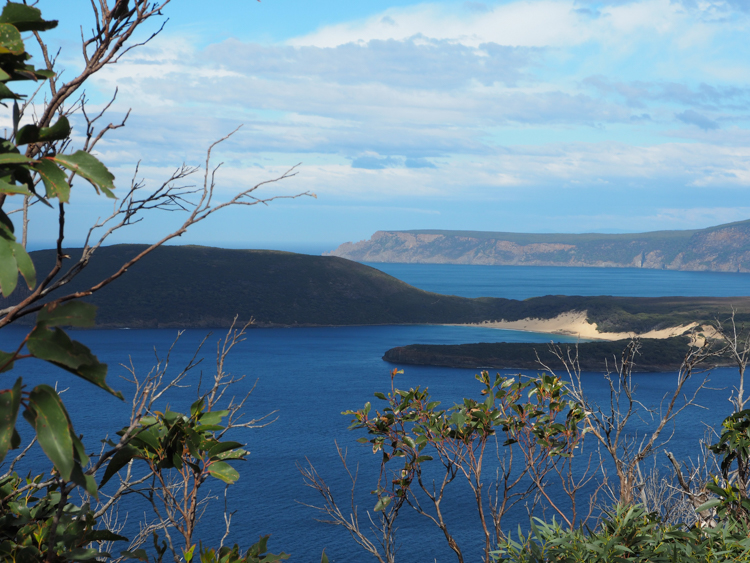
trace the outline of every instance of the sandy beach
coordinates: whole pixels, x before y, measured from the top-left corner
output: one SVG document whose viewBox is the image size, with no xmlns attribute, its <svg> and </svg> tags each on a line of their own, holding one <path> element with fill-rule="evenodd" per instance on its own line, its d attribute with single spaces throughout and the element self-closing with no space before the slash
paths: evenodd
<svg viewBox="0 0 750 563">
<path fill-rule="evenodd" d="M 640 334 L 632 332 L 600 332 L 596 323 L 588 323 L 586 311 L 564 313 L 552 319 L 540 319 L 528 318 L 516 321 L 488 321 L 455 326 L 478 326 L 489 328 L 524 331 L 572 336 L 576 336 L 583 339 L 616 340 L 631 338 L 635 336 L 646 338 L 662 339 L 680 335 L 696 327 L 698 322 L 660 330 L 655 330 Z"/>
</svg>

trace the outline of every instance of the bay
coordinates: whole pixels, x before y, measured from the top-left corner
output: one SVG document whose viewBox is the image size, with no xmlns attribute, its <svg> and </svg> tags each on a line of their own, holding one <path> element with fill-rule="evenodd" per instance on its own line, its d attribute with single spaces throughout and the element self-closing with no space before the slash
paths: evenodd
<svg viewBox="0 0 750 563">
<path fill-rule="evenodd" d="M 720 297 L 743 296 L 750 294 L 750 273 L 670 271 L 629 268 L 602 268 L 523 266 L 495 266 L 443 264 L 366 263 L 371 266 L 423 290 L 466 297 L 499 297 L 511 299 L 525 299 L 538 296 L 555 295 L 650 297 L 677 296 L 706 297 Z"/>
<path fill-rule="evenodd" d="M 316 512 L 303 504 L 316 504 L 316 492 L 305 487 L 297 467 L 310 461 L 330 485 L 344 509 L 349 507 L 350 483 L 336 455 L 335 443 L 348 450 L 350 466 L 360 466 L 359 485 L 355 498 L 363 523 L 374 502 L 371 494 L 379 468 L 379 457 L 354 440 L 362 435 L 346 430 L 350 419 L 341 412 L 374 400 L 373 391 L 389 391 L 391 369 L 404 367 L 405 373 L 396 377 L 397 387 L 427 386 L 446 407 L 466 396 L 480 397 L 474 370 L 390 365 L 380 357 L 390 347 L 412 343 L 452 344 L 485 341 L 548 342 L 551 335 L 456 326 L 367 326 L 281 329 L 250 329 L 244 342 L 231 353 L 226 367 L 233 375 L 247 377 L 234 388 L 238 397 L 255 387 L 247 405 L 248 417 L 259 418 L 271 412 L 272 425 L 242 432 L 234 438 L 247 443 L 251 454 L 246 462 L 237 465 L 242 478 L 229 490 L 228 507 L 235 512 L 229 541 L 248 546 L 262 534 L 271 533 L 270 550 L 291 552 L 293 561 L 319 561 L 323 547 L 331 561 L 356 563 L 373 560 L 340 528 L 315 521 Z M 514 267 L 446 267 L 438 265 L 379 265 L 380 269 L 396 271 L 406 282 L 441 287 L 443 292 L 464 295 L 477 291 L 514 298 L 549 293 L 551 274 L 557 274 L 556 294 L 581 294 L 580 288 L 592 287 L 593 294 L 623 295 L 637 286 L 643 292 L 669 286 L 712 292 L 694 295 L 732 295 L 744 287 L 733 274 L 698 274 L 693 285 L 675 281 L 683 272 L 630 271 L 625 278 L 621 270 L 581 269 L 541 269 Z M 58 380 L 76 429 L 92 452 L 106 431 L 111 435 L 127 422 L 130 406 L 77 379 L 35 360 L 20 361 L 13 375 L 23 375 L 27 385 Z M 109 384 L 133 397 L 127 365 L 141 377 L 150 370 L 157 356 L 164 358 L 178 331 L 166 330 L 104 330 L 70 331 L 110 366 Z M 727 399 L 736 378 L 736 370 L 720 369 L 711 374 L 713 390 L 701 392 L 701 401 L 708 409 L 690 409 L 669 432 L 675 432 L 670 448 L 680 460 L 696 455 L 697 444 L 707 427 L 715 427 L 731 411 Z M 440 532 L 409 510 L 401 515 L 399 561 L 420 562 L 455 561 Z M 473 561 L 481 549 L 477 518 L 465 486 L 459 484 L 446 501 L 451 526 Z M 198 533 L 206 543 L 216 543 L 223 533 L 223 489 L 216 481 L 209 486 L 219 498 L 203 516 Z M 674 383 L 675 374 L 637 374 L 640 395 L 648 405 L 656 405 Z M 172 350 L 169 373 L 175 373 L 187 363 L 207 332 L 203 330 L 186 330 Z M 194 400 L 199 373 L 190 377 L 191 389 L 176 389 L 168 401 L 175 409 L 185 409 Z M 204 379 L 212 375 L 215 345 L 224 332 L 218 329 L 210 336 L 201 353 L 206 358 L 199 368 Z M 583 380 L 593 397 L 604 402 L 606 395 L 601 374 L 586 373 Z M 0 333 L 0 349 L 10 349 L 25 333 L 11 326 Z M 508 521 L 509 530 L 528 519 L 521 508 Z M 30 457 L 30 470 L 44 467 L 38 453 Z M 21 423 L 22 438 L 29 439 L 29 430 Z"/>
</svg>

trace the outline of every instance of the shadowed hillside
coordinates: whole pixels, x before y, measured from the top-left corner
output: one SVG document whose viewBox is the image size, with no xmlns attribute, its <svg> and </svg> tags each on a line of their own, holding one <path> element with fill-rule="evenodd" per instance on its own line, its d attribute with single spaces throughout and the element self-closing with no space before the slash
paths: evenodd
<svg viewBox="0 0 750 563">
<path fill-rule="evenodd" d="M 552 369 L 564 371 L 564 366 L 550 350 L 548 343 L 515 343 L 499 342 L 456 345 L 432 345 L 416 344 L 394 348 L 385 352 L 383 359 L 396 364 L 429 365 L 477 369 L 489 368 L 504 369 L 519 369 L 542 370 L 539 360 Z M 675 371 L 679 368 L 689 348 L 689 340 L 686 336 L 659 340 L 653 339 L 642 339 L 639 353 L 636 359 L 634 371 L 659 372 Z M 622 353 L 630 341 L 626 340 L 604 342 L 584 342 L 577 345 L 581 369 L 588 371 L 605 371 L 608 367 L 615 370 L 615 360 L 620 361 Z M 570 344 L 560 344 L 563 351 L 575 348 Z"/>
<path fill-rule="evenodd" d="M 292 326 L 382 324 L 447 324 L 531 318 L 549 319 L 570 311 L 588 311 L 588 321 L 598 323 L 600 331 L 644 331 L 710 320 L 728 313 L 733 305 L 738 311 L 738 320 L 750 321 L 750 298 L 648 298 L 548 296 L 521 301 L 496 298 L 465 298 L 422 291 L 371 267 L 337 257 L 324 257 L 263 250 L 232 250 L 192 246 L 160 247 L 136 265 L 123 277 L 87 299 L 99 306 L 98 323 L 99 327 L 201 327 L 228 326 L 236 314 L 241 319 L 255 318 L 259 326 Z M 119 266 L 145 247 L 141 245 L 117 245 L 100 249 L 90 264 L 67 288 L 67 292 L 83 289 L 110 275 Z M 53 251 L 31 252 L 39 272 L 49 271 L 54 258 Z M 16 301 L 25 295 L 21 285 L 11 299 Z M 66 251 L 72 256 L 80 255 L 80 249 Z"/>
</svg>

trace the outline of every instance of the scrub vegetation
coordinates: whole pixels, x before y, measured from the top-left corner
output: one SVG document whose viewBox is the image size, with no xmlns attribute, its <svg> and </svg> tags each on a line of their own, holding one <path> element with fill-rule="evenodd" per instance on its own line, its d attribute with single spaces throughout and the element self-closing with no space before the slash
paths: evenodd
<svg viewBox="0 0 750 563">
<path fill-rule="evenodd" d="M 226 359 L 250 325 L 238 326 L 226 308 L 209 321 L 231 326 L 217 345 L 216 369 L 203 377 L 190 408 L 178 413 L 167 406 L 170 392 L 187 384 L 199 364 L 199 355 L 171 376 L 169 353 L 147 373 L 130 371 L 131 413 L 128 424 L 103 438 L 98 452 L 77 433 L 59 391 L 45 382 L 28 389 L 23 368 L 32 357 L 48 366 L 50 384 L 61 374 L 82 379 L 106 422 L 108 401 L 122 401 L 124 396 L 107 382 L 107 368 L 88 347 L 71 339 L 65 328 L 95 326 L 97 298 L 106 295 L 101 311 L 105 326 L 119 314 L 136 326 L 152 326 L 153 313 L 127 317 L 127 286 L 175 325 L 194 323 L 216 298 L 190 303 L 191 294 L 182 294 L 176 314 L 161 291 L 183 287 L 167 278 L 171 268 L 185 279 L 222 289 L 222 276 L 235 268 L 255 268 L 256 288 L 272 286 L 290 304 L 284 309 L 278 296 L 268 311 L 255 302 L 233 302 L 234 314 L 258 313 L 265 324 L 350 324 L 369 317 L 388 322 L 468 322 L 499 318 L 550 317 L 572 310 L 588 310 L 591 319 L 619 327 L 702 320 L 727 311 L 726 300 L 619 300 L 611 298 L 549 297 L 525 301 L 466 299 L 421 292 L 370 268 L 346 262 L 268 252 L 243 252 L 251 266 L 241 265 L 236 253 L 197 248 L 174 249 L 161 246 L 224 207 L 268 203 L 256 193 L 265 181 L 214 204 L 215 172 L 208 149 L 203 182 L 198 188 L 182 188 L 180 181 L 198 170 L 182 166 L 164 183 L 151 190 L 136 181 L 123 193 L 104 164 L 92 154 L 102 137 L 125 122 L 104 125 L 106 111 L 92 116 L 80 89 L 90 76 L 136 47 L 135 30 L 158 19 L 170 0 L 100 0 L 92 4 L 96 25 L 82 36 L 83 61 L 81 73 L 64 82 L 56 72 L 54 56 L 41 35 L 57 25 L 28 4 L 7 2 L 0 14 L 0 96 L 14 124 L 0 144 L 0 290 L 6 299 L 0 312 L 0 329 L 26 321 L 26 331 L 12 331 L 13 344 L 0 354 L 0 463 L 0 559 L 21 562 L 118 561 L 126 560 L 219 563 L 272 563 L 289 557 L 268 552 L 267 535 L 251 546 L 230 545 L 232 512 L 224 511 L 225 535 L 214 545 L 203 545 L 195 530 L 208 501 L 207 482 L 238 487 L 240 463 L 249 455 L 237 438 L 268 421 L 242 418 L 248 395 L 234 398 L 231 387 L 241 379 L 226 370 Z M 631 340 L 604 377 L 609 384 L 609 402 L 592 404 L 580 380 L 582 365 L 575 351 L 552 347 L 555 370 L 540 358 L 543 373 L 534 377 L 477 375 L 481 396 L 443 409 L 424 388 L 399 389 L 394 369 L 390 388 L 375 394 L 376 402 L 344 413 L 380 468 L 366 525 L 360 525 L 356 504 L 344 511 L 314 466 L 302 467 L 303 478 L 323 498 L 318 508 L 377 560 L 390 563 L 398 557 L 400 513 L 410 509 L 439 530 L 459 562 L 466 561 L 467 544 L 480 545 L 483 561 L 747 561 L 749 552 L 750 415 L 744 383 L 750 340 L 739 324 L 747 313 L 744 301 L 714 324 L 716 340 L 685 350 L 673 390 L 656 409 L 647 409 L 637 395 L 631 374 L 645 345 Z M 730 358 L 739 371 L 732 398 L 733 412 L 703 449 L 702 463 L 691 467 L 667 452 L 675 477 L 665 483 L 656 473 L 642 474 L 641 464 L 668 448 L 670 424 L 696 403 L 707 381 L 687 387 L 715 358 Z M 72 190 L 93 189 L 102 197 L 117 199 L 112 215 L 96 222 L 83 249 L 70 253 L 64 248 L 66 207 Z M 138 221 L 143 213 L 181 211 L 185 222 L 151 245 L 104 248 L 109 235 Z M 35 219 L 56 221 L 59 228 L 53 251 L 29 255 L 24 248 Z M 503 523 L 508 511 L 520 502 L 555 518 L 532 521 L 527 531 L 510 532 Z M 442 501 L 463 480 L 476 507 L 476 515 L 448 514 Z M 127 536 L 121 517 L 136 498 L 149 509 L 139 528 Z M 23 475 L 16 470 L 34 447 L 39 447 L 49 462 L 45 470 Z M 475 517 L 476 535 L 468 541 L 454 534 L 454 519 Z M 83 124 L 82 146 L 73 151 L 72 125 Z M 36 42 L 43 63 L 31 64 L 26 42 Z M 15 82 L 31 83 L 35 93 L 24 99 Z M 646 419 L 652 423 L 634 431 L 633 421 Z M 347 311 L 356 301 L 366 314 Z M 44 101 L 33 100 L 46 87 Z"/>
<path fill-rule="evenodd" d="M 675 297 L 643 298 L 599 296 L 548 296 L 519 300 L 496 298 L 467 298 L 436 294 L 415 288 L 374 268 L 341 258 L 313 256 L 266 250 L 235 250 L 193 246 L 162 246 L 151 250 L 145 245 L 115 245 L 97 249 L 97 257 L 67 283 L 67 288 L 98 307 L 97 327 L 229 327 L 236 315 L 255 318 L 257 326 L 304 326 L 388 324 L 454 324 L 502 320 L 513 321 L 527 318 L 550 319 L 569 312 L 586 311 L 589 322 L 596 323 L 601 332 L 644 332 L 694 323 L 710 323 L 718 317 L 726 318 L 734 309 L 738 322 L 750 322 L 750 297 L 714 298 Z M 91 295 L 86 295 L 88 288 L 111 276 L 140 255 L 140 261 L 128 267 L 131 273 L 127 283 L 107 285 Z M 55 265 L 58 254 L 53 250 L 31 252 L 31 257 L 40 270 L 47 271 Z M 6 303 L 14 303 L 27 298 L 31 291 L 20 286 Z M 82 249 L 65 249 L 64 253 L 73 260 L 81 261 Z M 64 278 L 62 272 L 54 277 L 55 282 Z"/>
</svg>

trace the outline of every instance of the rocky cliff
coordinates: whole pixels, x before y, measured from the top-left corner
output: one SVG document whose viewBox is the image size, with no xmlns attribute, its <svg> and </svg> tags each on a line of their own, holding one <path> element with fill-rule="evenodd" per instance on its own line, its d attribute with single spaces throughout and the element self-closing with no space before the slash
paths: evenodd
<svg viewBox="0 0 750 563">
<path fill-rule="evenodd" d="M 700 271 L 750 272 L 750 220 L 697 230 L 675 231 L 661 231 L 633 234 L 546 234 L 463 231 L 418 230 L 412 231 L 377 231 L 370 240 L 343 244 L 328 254 L 363 262 L 418 263 L 444 263 L 490 265 L 528 265 L 551 266 L 618 267 Z"/>
</svg>

